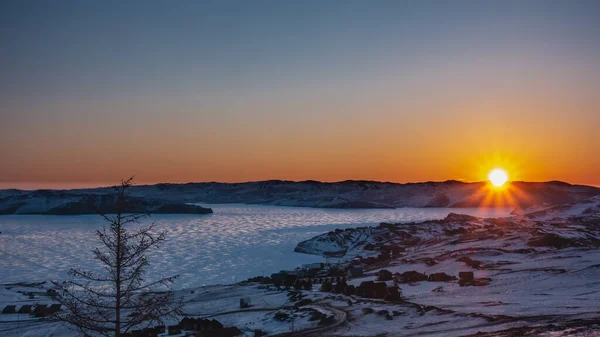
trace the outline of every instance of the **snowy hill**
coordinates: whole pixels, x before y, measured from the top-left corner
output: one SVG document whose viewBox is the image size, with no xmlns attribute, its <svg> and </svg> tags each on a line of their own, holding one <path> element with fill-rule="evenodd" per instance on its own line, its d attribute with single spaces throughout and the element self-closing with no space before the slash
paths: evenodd
<svg viewBox="0 0 600 337">
<path fill-rule="evenodd" d="M 135 186 L 130 189 L 133 196 L 149 200 L 158 200 L 179 203 L 238 203 L 326 208 L 387 208 L 410 207 L 452 207 L 509 206 L 521 209 L 542 205 L 556 205 L 580 200 L 600 194 L 600 189 L 595 187 L 568 184 L 561 182 L 532 183 L 528 182 L 514 182 L 503 192 L 492 190 L 487 183 L 465 183 L 457 181 L 414 183 L 403 184 L 367 181 L 347 181 L 331 183 L 312 181 L 294 182 L 290 181 L 270 180 L 269 181 L 238 183 L 213 183 L 162 184 Z M 72 198 L 83 195 L 95 195 L 109 193 L 111 188 L 97 188 L 62 191 L 30 191 L 8 190 L 0 191 L 0 209 L 8 209 L 13 200 L 28 200 L 34 196 L 42 199 L 35 201 L 50 204 L 56 203 L 56 199 Z"/>
<path fill-rule="evenodd" d="M 600 304 L 600 197 L 593 197 L 580 202 L 566 204 L 504 218 L 479 218 L 452 213 L 443 220 L 403 224 L 383 224 L 377 227 L 340 230 L 324 234 L 299 244 L 295 251 L 326 256 L 335 254 L 351 264 L 364 269 L 366 275 L 350 280 L 349 284 L 357 286 L 363 282 L 374 280 L 379 272 L 384 268 L 401 287 L 405 303 L 415 304 L 437 313 L 439 320 L 435 324 L 454 321 L 445 335 L 510 336 L 591 336 L 596 336 L 600 328 L 598 318 Z M 379 323 L 349 306 L 356 319 L 347 335 L 377 328 Z M 425 317 L 417 317 L 410 323 L 393 328 L 388 324 L 386 332 L 401 336 L 413 334 L 403 329 L 424 326 L 430 323 Z M 432 335 L 444 335 L 444 329 L 431 329 Z M 413 275 L 423 275 L 424 279 L 405 281 Z M 449 278 L 442 280 L 431 277 L 442 278 L 440 272 Z M 470 322 L 475 318 L 483 320 L 478 323 Z M 378 307 L 374 304 L 369 305 L 376 311 Z M 363 335 L 377 335 L 373 332 Z"/>
<path fill-rule="evenodd" d="M 538 210 L 505 218 L 490 218 L 486 219 L 452 213 L 442 220 L 437 220 L 413 223 L 395 224 L 382 224 L 376 227 L 363 227 L 332 231 L 299 243 L 295 250 L 304 253 L 328 256 L 334 255 L 345 256 L 368 256 L 377 255 L 391 246 L 416 247 L 422 248 L 431 244 L 455 248 L 460 242 L 475 243 L 491 250 L 494 244 L 506 251 L 508 248 L 525 249 L 529 253 L 535 250 L 528 247 L 551 247 L 556 248 L 579 247 L 600 248 L 600 195 L 577 202 L 548 207 L 542 210 Z M 472 243 L 469 248 L 473 249 Z"/>
</svg>

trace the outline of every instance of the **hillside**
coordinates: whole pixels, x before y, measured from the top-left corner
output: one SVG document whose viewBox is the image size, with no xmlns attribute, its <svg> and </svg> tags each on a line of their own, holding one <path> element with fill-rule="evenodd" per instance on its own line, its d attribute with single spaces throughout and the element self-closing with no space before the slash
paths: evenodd
<svg viewBox="0 0 600 337">
<path fill-rule="evenodd" d="M 552 336 L 569 336 L 589 333 L 598 329 L 598 308 L 600 289 L 600 196 L 505 218 L 486 219 L 457 214 L 451 214 L 443 220 L 403 224 L 382 224 L 378 226 L 333 231 L 300 243 L 295 250 L 304 253 L 341 257 L 347 263 L 364 269 L 365 275 L 351 279 L 348 284 L 356 286 L 387 274 L 388 283 L 396 282 L 401 287 L 404 301 L 437 313 L 440 317 L 438 323 L 454 321 L 450 335 L 505 336 L 546 336 L 552 331 Z M 352 307 L 351 311 L 357 315 L 349 333 L 377 328 L 377 323 Z M 403 322 L 394 330 L 399 336 L 410 327 L 425 327 L 429 322 L 424 318 L 417 317 L 413 323 Z M 435 329 L 432 325 L 430 332 L 441 333 L 443 329 Z M 375 303 L 370 306 L 377 311 Z"/>
<path fill-rule="evenodd" d="M 269 181 L 238 183 L 214 183 L 161 184 L 136 186 L 131 188 L 132 196 L 147 199 L 153 199 L 178 203 L 238 203 L 326 208 L 388 208 L 411 207 L 452 207 L 507 206 L 521 208 L 555 205 L 581 200 L 596 195 L 600 195 L 600 188 L 556 182 L 514 182 L 501 192 L 493 189 L 486 183 L 465 183 L 457 181 L 413 183 L 404 184 L 367 181 L 347 181 L 331 183 L 312 181 L 293 182 L 289 181 L 269 180 Z M 39 195 L 47 194 L 47 203 L 53 203 L 55 198 L 70 197 L 74 195 L 104 194 L 110 192 L 111 188 L 97 188 L 63 191 L 34 191 L 4 190 L 0 191 L 0 209 L 6 209 L 7 198 L 23 197 L 30 194 Z"/>
</svg>

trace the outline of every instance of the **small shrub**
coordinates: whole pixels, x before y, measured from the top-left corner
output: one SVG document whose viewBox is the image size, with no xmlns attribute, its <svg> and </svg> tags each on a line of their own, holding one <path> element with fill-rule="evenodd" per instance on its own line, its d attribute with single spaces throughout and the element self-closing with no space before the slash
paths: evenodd
<svg viewBox="0 0 600 337">
<path fill-rule="evenodd" d="M 304 299 L 299 301 L 294 305 L 298 307 L 303 306 L 309 305 L 309 304 L 313 303 L 313 300 L 311 299 Z"/>
<path fill-rule="evenodd" d="M 274 319 L 281 322 L 287 321 L 290 317 L 289 314 L 288 314 L 284 312 L 278 311 L 276 314 L 275 312 Z"/>
</svg>

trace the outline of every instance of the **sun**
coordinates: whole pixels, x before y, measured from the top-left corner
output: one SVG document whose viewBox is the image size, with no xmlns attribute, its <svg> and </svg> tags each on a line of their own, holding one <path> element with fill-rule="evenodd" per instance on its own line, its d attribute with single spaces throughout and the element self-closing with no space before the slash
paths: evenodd
<svg viewBox="0 0 600 337">
<path fill-rule="evenodd" d="M 496 187 L 500 187 L 504 185 L 508 180 L 508 175 L 505 170 L 497 168 L 495 169 L 494 169 L 488 174 L 488 178 L 491 183 Z"/>
</svg>

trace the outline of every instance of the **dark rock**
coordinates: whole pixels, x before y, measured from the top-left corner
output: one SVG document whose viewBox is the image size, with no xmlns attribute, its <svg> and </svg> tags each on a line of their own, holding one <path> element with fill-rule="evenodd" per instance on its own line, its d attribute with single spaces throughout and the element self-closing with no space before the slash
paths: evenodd
<svg viewBox="0 0 600 337">
<path fill-rule="evenodd" d="M 444 229 L 444 231 L 445 235 L 450 236 L 452 236 L 462 234 L 466 234 L 468 231 L 463 227 L 459 227 L 456 229 Z"/>
<path fill-rule="evenodd" d="M 481 261 L 471 259 L 470 257 L 462 257 L 458 259 L 455 261 L 461 262 L 463 262 L 467 265 L 471 267 L 476 269 L 480 269 L 482 264 Z"/>
<path fill-rule="evenodd" d="M 527 245 L 535 247 L 552 247 L 557 249 L 561 249 L 571 247 L 585 246 L 585 244 L 576 239 L 562 237 L 555 234 L 549 233 L 544 233 L 541 237 L 532 239 L 527 242 Z"/>
<path fill-rule="evenodd" d="M 472 281 L 474 278 L 474 273 L 471 271 L 466 271 L 464 272 L 459 272 L 459 276 L 460 280 L 465 281 Z"/>
<path fill-rule="evenodd" d="M 462 280 L 462 279 L 458 282 L 461 287 L 464 286 L 485 286 L 490 284 L 491 282 L 491 278 L 476 278 L 478 279 L 468 280 Z"/>
</svg>

